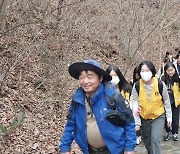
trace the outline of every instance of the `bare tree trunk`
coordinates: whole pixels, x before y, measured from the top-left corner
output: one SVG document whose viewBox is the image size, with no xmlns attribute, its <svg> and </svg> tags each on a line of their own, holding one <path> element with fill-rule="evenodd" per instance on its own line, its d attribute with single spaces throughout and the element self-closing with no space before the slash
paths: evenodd
<svg viewBox="0 0 180 154">
<path fill-rule="evenodd" d="M 57 21 L 61 20 L 60 19 L 61 13 L 62 15 L 62 11 L 63 1 L 65 0 L 59 0 L 57 8 Z"/>
<path fill-rule="evenodd" d="M 140 30 L 139 33 L 139 38 L 137 39 L 138 41 L 136 45 L 132 47 L 133 49 L 132 54 L 127 54 L 130 55 L 130 56 L 127 58 L 130 59 L 128 62 L 132 60 L 136 54 L 142 46 L 143 44 L 157 28 L 158 28 L 167 12 L 167 8 L 169 4 L 170 0 L 165 0 L 162 8 L 159 14 L 154 21 L 154 25 L 145 36 L 141 36 Z M 137 28 L 134 26 L 132 26 L 130 30 L 128 28 L 126 32 L 127 34 L 127 36 L 130 40 L 131 38 L 130 43 L 129 43 L 126 39 L 123 43 L 128 45 L 128 47 L 125 46 L 127 49 L 124 50 L 126 56 L 127 55 L 126 51 L 127 52 L 131 52 L 128 50 L 126 50 L 131 48 L 129 46 L 131 46 L 131 41 L 134 39 L 130 37 L 133 37 L 133 34 L 129 32 L 137 31 Z M 136 11 L 138 10 L 135 10 L 135 16 L 133 18 L 135 21 L 136 23 L 138 19 L 136 13 L 137 13 Z M 130 66 L 130 65 L 129 63 L 125 69 L 125 71 L 126 73 Z M 143 15 L 145 14 L 141 14 L 141 16 Z"/>
<path fill-rule="evenodd" d="M 163 40 L 162 35 L 162 24 L 160 24 L 160 31 L 161 29 L 160 34 L 160 46 L 159 59 L 159 68 L 161 68 L 162 62 L 161 64 L 162 60 L 162 44 Z"/>
<path fill-rule="evenodd" d="M 6 13 L 7 0 L 1 0 L 0 5 L 0 31 L 2 28 L 3 23 Z"/>
</svg>

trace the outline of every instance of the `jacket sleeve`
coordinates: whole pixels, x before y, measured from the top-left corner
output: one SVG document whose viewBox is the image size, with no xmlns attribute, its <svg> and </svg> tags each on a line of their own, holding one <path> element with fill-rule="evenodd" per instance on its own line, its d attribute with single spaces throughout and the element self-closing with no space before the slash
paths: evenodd
<svg viewBox="0 0 180 154">
<path fill-rule="evenodd" d="M 130 98 L 130 102 L 128 103 L 130 103 L 130 107 L 133 113 L 133 114 L 135 121 L 135 125 L 141 126 L 141 121 L 138 111 L 140 107 L 139 106 L 138 98 L 138 94 L 135 88 L 135 84 L 134 84 Z"/>
<path fill-rule="evenodd" d="M 127 116 L 127 121 L 125 125 L 123 126 L 125 134 L 125 149 L 123 150 L 128 151 L 134 151 L 134 149 L 136 145 L 136 138 L 135 123 L 133 115 L 128 102 L 121 96 L 119 96 L 119 98 L 122 102 L 120 104 L 121 110 L 122 108 L 123 113 L 127 115 L 126 118 Z"/>
<path fill-rule="evenodd" d="M 63 134 L 61 138 L 61 142 L 60 143 L 59 148 L 61 152 L 69 152 L 71 148 L 71 144 L 74 139 L 74 135 L 73 135 L 75 131 L 75 112 L 72 112 L 71 116 L 68 120 L 65 126 L 65 128 Z M 72 110 L 73 106 L 71 105 L 69 109 L 69 111 Z"/>
<path fill-rule="evenodd" d="M 166 112 L 164 113 L 166 113 L 167 121 L 172 121 L 172 114 L 170 101 L 167 89 L 165 84 L 163 81 L 163 87 L 162 98 L 163 96 L 164 107 Z"/>
<path fill-rule="evenodd" d="M 134 151 L 134 149 L 136 145 L 136 137 L 135 126 L 135 122 L 133 121 L 129 123 L 128 123 L 124 126 L 125 136 L 126 137 L 125 142 L 125 147 L 124 151 L 126 152 L 127 151 Z"/>
</svg>

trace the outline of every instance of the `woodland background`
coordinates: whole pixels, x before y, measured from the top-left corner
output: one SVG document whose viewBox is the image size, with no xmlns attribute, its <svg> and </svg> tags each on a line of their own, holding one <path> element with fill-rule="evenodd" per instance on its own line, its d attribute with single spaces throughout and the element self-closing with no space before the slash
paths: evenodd
<svg viewBox="0 0 180 154">
<path fill-rule="evenodd" d="M 5 154 L 21 154 L 58 153 L 58 145 L 66 119 L 67 109 L 71 101 L 72 92 L 77 88 L 78 84 L 68 73 L 68 66 L 74 62 L 92 58 L 98 60 L 102 65 L 105 70 L 110 63 L 119 66 L 127 79 L 131 81 L 133 68 L 143 60 L 147 59 L 152 61 L 158 70 L 161 65 L 166 51 L 170 51 L 175 55 L 180 49 L 180 0 L 0 0 L 0 153 Z"/>
</svg>

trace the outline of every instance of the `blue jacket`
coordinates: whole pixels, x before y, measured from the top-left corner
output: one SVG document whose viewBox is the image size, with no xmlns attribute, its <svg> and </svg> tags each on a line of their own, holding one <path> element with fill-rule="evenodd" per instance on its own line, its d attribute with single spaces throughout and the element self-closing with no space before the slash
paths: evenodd
<svg viewBox="0 0 180 154">
<path fill-rule="evenodd" d="M 111 122 L 106 119 L 106 115 L 109 111 L 106 99 L 105 98 L 105 94 L 111 97 L 115 94 L 115 90 L 112 88 L 105 89 L 104 84 L 102 83 L 92 98 L 92 104 L 93 102 L 92 109 L 94 114 L 101 134 L 103 138 L 105 143 L 112 154 L 116 153 L 120 153 L 124 150 L 125 151 L 133 151 L 136 145 L 136 142 L 135 123 L 133 119 L 131 122 L 125 124 L 124 127 L 117 126 L 112 124 Z M 71 144 L 74 139 L 81 149 L 83 153 L 84 154 L 88 154 L 88 145 L 86 131 L 86 119 L 85 98 L 85 94 L 82 88 L 81 87 L 76 90 L 76 91 L 73 97 L 73 102 L 74 100 L 77 104 L 75 108 L 72 113 L 71 118 L 67 121 L 63 135 L 61 139 L 60 147 L 60 151 L 62 152 L 66 152 L 70 151 Z M 121 95 L 122 103 L 126 102 L 125 101 L 125 100 Z M 72 104 L 70 107 L 71 111 L 72 109 Z M 119 108 L 119 110 L 121 110 L 122 111 L 123 110 Z"/>
</svg>

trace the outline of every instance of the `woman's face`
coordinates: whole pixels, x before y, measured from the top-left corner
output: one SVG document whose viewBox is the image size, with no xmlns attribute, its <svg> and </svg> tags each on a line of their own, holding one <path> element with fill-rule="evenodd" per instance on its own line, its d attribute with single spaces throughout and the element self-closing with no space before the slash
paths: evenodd
<svg viewBox="0 0 180 154">
<path fill-rule="evenodd" d="M 140 78 L 139 74 L 137 73 L 136 72 L 135 77 L 138 81 Z"/>
<path fill-rule="evenodd" d="M 140 73 L 142 80 L 144 80 L 144 82 L 149 82 L 151 80 L 152 76 L 152 72 L 151 71 L 147 66 L 148 65 L 142 65 Z"/>
<path fill-rule="evenodd" d="M 146 66 L 148 65 L 142 65 L 141 70 L 141 72 L 150 72 L 150 69 Z"/>
<path fill-rule="evenodd" d="M 113 77 L 117 76 L 116 72 L 113 70 L 110 72 L 111 77 L 112 76 Z"/>
<path fill-rule="evenodd" d="M 175 74 L 175 70 L 174 67 L 170 66 L 170 67 L 166 69 L 166 72 L 169 77 L 171 77 Z"/>
<path fill-rule="evenodd" d="M 172 57 L 172 54 L 170 54 L 166 57 L 169 59 L 173 58 Z"/>
<path fill-rule="evenodd" d="M 112 80 L 110 82 L 113 86 L 117 86 L 120 81 L 119 77 L 118 76 L 114 70 L 113 69 L 110 73 L 111 77 L 112 75 Z"/>
</svg>

